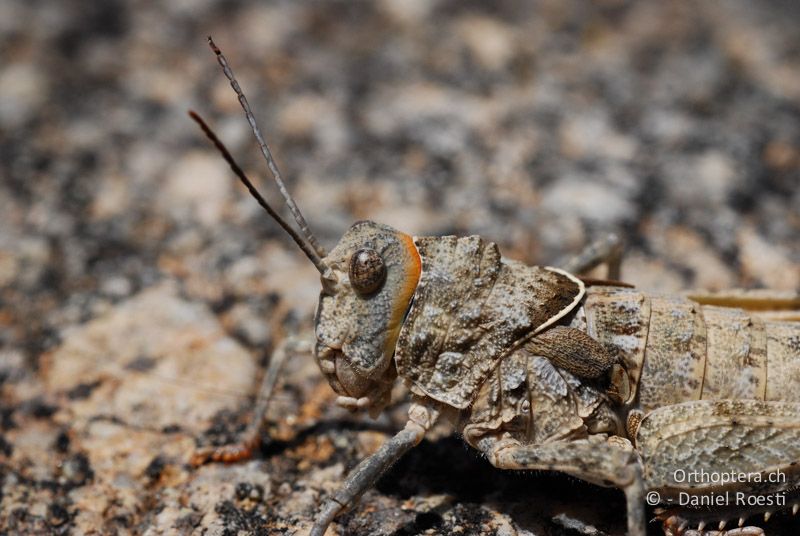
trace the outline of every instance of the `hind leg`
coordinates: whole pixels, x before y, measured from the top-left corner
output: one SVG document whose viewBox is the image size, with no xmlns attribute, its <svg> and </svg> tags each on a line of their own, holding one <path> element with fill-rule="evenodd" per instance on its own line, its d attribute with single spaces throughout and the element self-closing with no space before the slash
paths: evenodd
<svg viewBox="0 0 800 536">
<path fill-rule="evenodd" d="M 800 295 L 797 291 L 764 289 L 728 289 L 730 290 L 712 292 L 699 290 L 685 293 L 688 298 L 701 304 L 732 308 L 740 308 L 765 320 L 771 320 L 785 322 L 800 322 Z"/>
</svg>

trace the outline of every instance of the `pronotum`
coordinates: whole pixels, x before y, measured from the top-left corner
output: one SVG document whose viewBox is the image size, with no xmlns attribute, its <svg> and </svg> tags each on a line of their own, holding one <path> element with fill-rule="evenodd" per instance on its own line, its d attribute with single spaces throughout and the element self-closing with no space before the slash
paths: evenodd
<svg viewBox="0 0 800 536">
<path fill-rule="evenodd" d="M 593 245 L 561 268 L 530 266 L 502 257 L 496 245 L 477 236 L 416 237 L 372 221 L 356 222 L 329 253 L 318 243 L 288 192 L 246 100 L 224 56 L 209 37 L 209 43 L 239 99 L 272 174 L 299 227 L 299 234 L 261 197 L 217 137 L 196 113 L 190 112 L 252 194 L 291 237 L 320 272 L 322 288 L 316 314 L 316 360 L 344 408 L 378 414 L 387 406 L 393 384 L 402 381 L 412 396 L 407 425 L 350 473 L 339 489 L 324 501 L 311 534 L 321 536 L 339 512 L 351 504 L 406 452 L 417 445 L 435 422 L 445 420 L 497 468 L 558 470 L 600 486 L 617 486 L 626 494 L 628 531 L 631 536 L 645 535 L 646 503 L 662 505 L 656 512 L 667 534 L 763 535 L 761 528 L 743 526 L 748 515 L 799 508 L 800 462 L 800 295 L 765 291 L 734 291 L 713 294 L 649 295 L 618 281 L 620 247 L 613 237 Z M 267 371 L 253 422 L 240 444 L 199 450 L 193 462 L 234 461 L 249 456 L 260 435 L 260 424 L 288 349 L 277 350 Z M 608 265 L 610 281 L 591 280 L 577 275 L 605 261 Z M 709 530 L 706 522 L 739 517 L 739 527 L 724 532 L 724 520 Z M 719 510 L 690 508 L 712 502 Z"/>
</svg>

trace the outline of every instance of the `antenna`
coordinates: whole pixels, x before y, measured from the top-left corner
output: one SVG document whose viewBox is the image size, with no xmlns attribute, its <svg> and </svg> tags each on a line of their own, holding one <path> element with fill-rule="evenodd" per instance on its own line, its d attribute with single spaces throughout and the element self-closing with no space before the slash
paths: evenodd
<svg viewBox="0 0 800 536">
<path fill-rule="evenodd" d="M 327 254 L 325 250 L 318 242 L 311 231 L 305 219 L 285 186 L 278 168 L 267 144 L 262 136 L 248 102 L 225 57 L 209 35 L 208 44 L 216 56 L 218 61 L 236 94 L 247 119 L 257 140 L 268 167 L 277 185 L 302 233 L 307 239 L 313 249 L 320 258 L 324 258 Z"/>
<path fill-rule="evenodd" d="M 226 147 L 202 118 L 201 116 L 192 110 L 187 113 L 200 127 L 206 135 L 219 151 L 234 173 L 246 187 L 250 193 L 277 223 L 287 232 L 316 267 L 323 276 L 328 269 L 328 267 L 320 257 L 302 238 L 267 202 L 254 186 L 234 159 Z"/>
</svg>

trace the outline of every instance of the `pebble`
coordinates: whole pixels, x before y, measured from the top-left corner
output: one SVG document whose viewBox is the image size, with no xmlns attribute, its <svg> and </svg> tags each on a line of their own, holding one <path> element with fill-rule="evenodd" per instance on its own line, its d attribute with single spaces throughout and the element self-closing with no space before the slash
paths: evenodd
<svg viewBox="0 0 800 536">
<path fill-rule="evenodd" d="M 168 178 L 158 202 L 165 212 L 169 213 L 177 220 L 194 220 L 203 225 L 211 227 L 221 222 L 226 201 L 233 186 L 226 163 L 211 151 L 198 151 L 187 155 L 175 162 L 166 173 Z"/>
</svg>

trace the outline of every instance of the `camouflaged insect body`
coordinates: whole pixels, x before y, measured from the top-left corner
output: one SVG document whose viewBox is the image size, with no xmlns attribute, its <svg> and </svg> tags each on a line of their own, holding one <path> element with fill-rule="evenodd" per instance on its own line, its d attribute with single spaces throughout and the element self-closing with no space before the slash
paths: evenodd
<svg viewBox="0 0 800 536">
<path fill-rule="evenodd" d="M 756 494 L 788 493 L 797 502 L 800 466 L 800 296 L 761 296 L 748 291 L 725 297 L 651 295 L 625 286 L 585 286 L 581 280 L 559 269 L 526 265 L 502 258 L 495 244 L 476 237 L 412 237 L 380 224 L 361 222 L 353 226 L 325 260 L 335 277 L 324 279 L 317 317 L 317 359 L 335 391 L 374 413 L 387 402 L 392 384 L 400 377 L 416 396 L 409 414 L 415 442 L 446 407 L 467 442 L 484 453 L 492 464 L 503 469 L 556 469 L 600 485 L 621 487 L 627 495 L 629 533 L 643 536 L 645 523 L 643 489 L 659 493 L 664 500 L 729 491 Z M 386 280 L 374 294 L 357 294 L 348 278 L 348 262 L 362 247 L 377 251 L 386 267 Z M 676 471 L 694 469 L 770 474 L 781 470 L 786 482 L 730 485 L 686 483 L 676 480 Z M 705 512 L 682 509 L 664 513 L 665 527 L 680 535 L 686 519 L 703 525 L 709 516 Z M 750 506 L 726 509 L 720 514 L 744 516 L 769 510 Z M 351 499 L 349 494 L 333 501 L 332 511 Z M 344 488 L 360 481 L 357 470 Z M 775 304 L 778 312 L 765 310 Z"/>
<path fill-rule="evenodd" d="M 338 277 L 334 285 L 324 282 L 316 320 L 318 361 L 334 361 L 334 367 L 320 364 L 336 391 L 349 396 L 359 396 L 363 393 L 347 389 L 341 380 L 350 370 L 364 379 L 389 382 L 395 373 L 410 383 L 414 392 L 460 409 L 470 406 L 484 382 L 503 357 L 526 340 L 572 310 L 583 297 L 584 287 L 580 280 L 558 269 L 528 266 L 501 258 L 497 246 L 476 236 L 464 237 L 410 237 L 387 226 L 370 222 L 359 222 L 352 227 L 325 260 Z M 386 266 L 386 282 L 374 295 L 362 297 L 349 286 L 347 267 L 351 256 L 362 247 L 379 251 Z"/>
<path fill-rule="evenodd" d="M 448 236 L 416 238 L 415 243 L 422 259 L 423 271 L 412 306 L 399 337 L 395 358 L 399 375 L 411 383 L 415 392 L 463 410 L 473 402 L 481 386 L 503 357 L 526 339 L 557 320 L 574 308 L 584 294 L 583 284 L 575 277 L 555 269 L 529 266 L 501 258 L 497 246 L 476 236 L 461 238 Z"/>
</svg>

